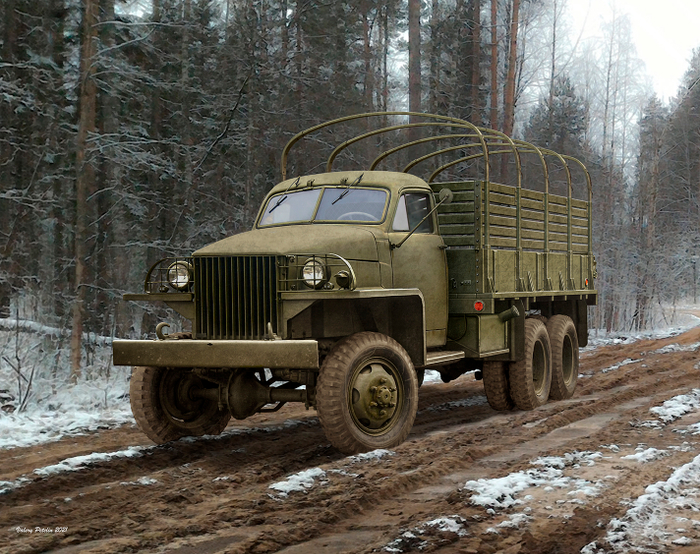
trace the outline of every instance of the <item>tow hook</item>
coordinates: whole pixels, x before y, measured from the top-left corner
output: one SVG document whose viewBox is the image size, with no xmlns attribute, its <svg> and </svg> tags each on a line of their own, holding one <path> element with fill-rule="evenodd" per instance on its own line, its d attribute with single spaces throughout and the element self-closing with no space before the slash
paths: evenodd
<svg viewBox="0 0 700 554">
<path fill-rule="evenodd" d="M 170 328 L 169 324 L 165 322 L 161 322 L 156 326 L 156 330 L 155 331 L 158 339 L 161 340 L 168 340 L 169 336 L 169 333 L 165 333 L 162 331 L 166 328 Z"/>
</svg>

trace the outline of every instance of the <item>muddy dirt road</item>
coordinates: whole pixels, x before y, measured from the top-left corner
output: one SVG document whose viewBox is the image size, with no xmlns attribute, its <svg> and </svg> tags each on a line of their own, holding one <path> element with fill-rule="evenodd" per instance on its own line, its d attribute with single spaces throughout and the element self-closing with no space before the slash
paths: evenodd
<svg viewBox="0 0 700 554">
<path fill-rule="evenodd" d="M 700 424 L 700 379 L 699 358 L 700 328 L 673 338 L 604 347 L 582 355 L 579 387 L 571 400 L 549 404 L 532 412 L 495 412 L 487 405 L 482 384 L 468 375 L 448 384 L 432 384 L 422 387 L 418 417 L 408 441 L 393 451 L 346 458 L 330 448 L 312 411 L 285 407 L 279 412 L 232 423 L 222 437 L 180 441 L 156 448 L 134 427 L 128 426 L 33 447 L 0 451 L 0 481 L 8 482 L 0 499 L 0 552 L 110 553 L 115 552 L 223 553 L 320 553 L 421 552 L 506 553 L 700 552 Z"/>
</svg>

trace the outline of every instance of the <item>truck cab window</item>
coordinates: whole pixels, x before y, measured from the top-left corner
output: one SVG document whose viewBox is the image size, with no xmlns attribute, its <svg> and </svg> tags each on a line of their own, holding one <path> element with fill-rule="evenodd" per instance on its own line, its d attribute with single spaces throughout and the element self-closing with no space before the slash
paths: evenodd
<svg viewBox="0 0 700 554">
<path fill-rule="evenodd" d="M 399 200 L 395 217 L 392 227 L 394 231 L 409 231 L 415 227 L 430 211 L 431 207 L 429 195 L 424 193 L 406 193 L 401 196 Z M 427 218 L 416 231 L 416 233 L 432 233 L 433 229 L 432 218 Z"/>
</svg>

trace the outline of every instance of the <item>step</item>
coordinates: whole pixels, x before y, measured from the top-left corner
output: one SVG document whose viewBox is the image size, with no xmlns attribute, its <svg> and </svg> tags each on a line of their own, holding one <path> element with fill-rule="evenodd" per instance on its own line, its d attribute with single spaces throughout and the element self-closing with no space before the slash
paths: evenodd
<svg viewBox="0 0 700 554">
<path fill-rule="evenodd" d="M 432 367 L 451 363 L 465 358 L 465 353 L 462 351 L 437 351 L 435 352 L 428 352 L 426 359 L 426 367 Z"/>
</svg>

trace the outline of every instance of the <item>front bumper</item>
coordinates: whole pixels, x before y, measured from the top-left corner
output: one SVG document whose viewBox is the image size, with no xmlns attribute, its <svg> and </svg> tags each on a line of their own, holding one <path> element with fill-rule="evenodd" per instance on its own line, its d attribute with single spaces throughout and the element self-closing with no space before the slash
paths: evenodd
<svg viewBox="0 0 700 554">
<path fill-rule="evenodd" d="M 113 365 L 202 368 L 259 368 L 282 369 L 302 369 L 319 370 L 318 342 L 314 340 L 185 340 L 114 340 L 113 345 Z"/>
</svg>

